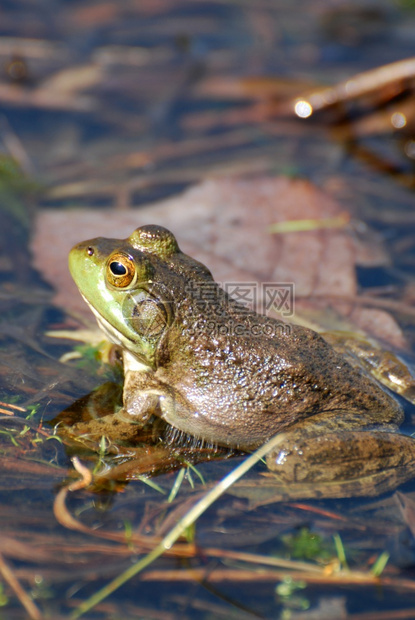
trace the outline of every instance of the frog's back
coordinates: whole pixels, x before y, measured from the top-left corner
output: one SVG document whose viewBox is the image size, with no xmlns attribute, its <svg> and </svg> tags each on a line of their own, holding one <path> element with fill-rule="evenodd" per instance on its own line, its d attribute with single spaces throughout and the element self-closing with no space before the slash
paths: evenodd
<svg viewBox="0 0 415 620">
<path fill-rule="evenodd" d="M 256 447 L 277 432 L 311 416 L 326 412 L 336 412 L 335 423 L 341 424 L 342 413 L 347 415 L 347 426 L 351 428 L 354 411 L 356 428 L 400 424 L 402 417 L 401 408 L 395 400 L 359 369 L 353 367 L 317 333 L 301 326 L 291 325 L 281 328 L 282 323 L 247 313 L 242 321 L 239 316 L 240 335 L 218 330 L 214 338 L 208 336 L 204 327 L 190 344 L 193 350 L 194 367 L 179 380 L 180 388 L 194 407 L 197 415 L 186 423 L 185 431 L 213 442 L 244 447 Z M 273 338 L 260 331 L 267 325 L 273 325 L 277 334 Z"/>
</svg>

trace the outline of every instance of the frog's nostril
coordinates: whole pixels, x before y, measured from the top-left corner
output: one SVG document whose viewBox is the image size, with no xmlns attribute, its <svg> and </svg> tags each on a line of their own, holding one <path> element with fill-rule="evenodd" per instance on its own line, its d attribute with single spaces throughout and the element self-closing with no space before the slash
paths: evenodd
<svg viewBox="0 0 415 620">
<path fill-rule="evenodd" d="M 87 249 L 87 253 L 90 257 L 91 256 L 94 254 L 94 248 L 91 246 L 90 245 Z"/>
</svg>

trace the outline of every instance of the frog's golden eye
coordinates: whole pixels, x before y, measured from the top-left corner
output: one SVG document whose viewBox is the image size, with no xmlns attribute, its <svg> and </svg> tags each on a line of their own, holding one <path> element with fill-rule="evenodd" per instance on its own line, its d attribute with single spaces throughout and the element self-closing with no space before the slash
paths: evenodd
<svg viewBox="0 0 415 620">
<path fill-rule="evenodd" d="M 107 280 L 111 285 L 117 288 L 125 288 L 131 285 L 136 277 L 136 268 L 133 260 L 125 254 L 118 253 L 111 256 L 107 264 L 106 274 Z"/>
</svg>

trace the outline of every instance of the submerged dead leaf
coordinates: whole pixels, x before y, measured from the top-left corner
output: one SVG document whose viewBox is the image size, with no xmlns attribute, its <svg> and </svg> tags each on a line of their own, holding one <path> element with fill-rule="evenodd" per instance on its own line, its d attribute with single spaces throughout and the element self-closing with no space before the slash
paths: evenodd
<svg viewBox="0 0 415 620">
<path fill-rule="evenodd" d="M 331 305 L 336 321 L 332 328 L 337 329 L 346 316 L 347 330 L 360 325 L 361 307 L 355 303 L 357 288 L 355 268 L 359 264 L 385 264 L 387 257 L 372 239 L 366 243 L 357 238 L 344 211 L 333 199 L 307 181 L 283 177 L 262 177 L 250 179 L 230 178 L 208 179 L 176 197 L 138 209 L 122 211 L 103 211 L 88 209 L 65 211 L 44 210 L 38 214 L 32 247 L 36 266 L 42 275 L 57 291 L 55 302 L 62 307 L 91 319 L 90 313 L 70 277 L 67 267 L 67 254 L 76 242 L 99 236 L 125 238 L 137 227 L 149 223 L 160 224 L 172 230 L 177 237 L 182 250 L 207 265 L 218 282 L 250 282 L 295 283 L 296 314 L 294 319 L 303 322 L 302 314 L 314 312 L 312 325 L 317 328 L 321 322 L 321 311 Z M 289 221 L 291 229 L 296 221 L 313 220 L 316 224 L 314 229 L 270 234 L 270 226 Z M 384 320 L 388 325 L 388 337 L 395 346 L 404 346 L 404 341 L 399 328 L 390 316 L 384 313 Z M 326 221 L 338 221 L 344 221 L 344 227 L 323 227 Z M 362 315 L 364 328 L 374 334 L 366 315 Z M 378 309 L 379 326 L 376 330 L 384 337 L 383 322 Z M 262 301 L 257 298 L 259 309 Z"/>
</svg>

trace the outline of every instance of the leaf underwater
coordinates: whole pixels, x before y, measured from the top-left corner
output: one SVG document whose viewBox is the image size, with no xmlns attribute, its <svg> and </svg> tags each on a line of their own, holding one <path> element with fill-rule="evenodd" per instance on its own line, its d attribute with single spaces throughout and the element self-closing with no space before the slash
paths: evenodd
<svg viewBox="0 0 415 620">
<path fill-rule="evenodd" d="M 378 334 L 394 346 L 405 347 L 402 333 L 392 317 L 381 309 L 363 308 L 355 302 L 357 290 L 356 265 L 385 265 L 388 260 L 381 243 L 371 239 L 361 242 L 347 222 L 349 216 L 336 201 L 308 181 L 283 177 L 262 177 L 245 179 L 228 177 L 208 179 L 177 196 L 137 209 L 113 210 L 82 209 L 61 211 L 43 210 L 38 213 L 32 247 L 35 265 L 42 275 L 56 290 L 55 303 L 61 307 L 90 319 L 91 315 L 70 277 L 67 267 L 67 256 L 71 247 L 82 240 L 99 236 L 125 238 L 137 227 L 150 223 L 164 225 L 175 234 L 183 251 L 207 265 L 218 282 L 295 282 L 296 322 L 303 322 L 317 329 L 360 329 L 374 337 Z M 345 227 L 319 228 L 271 235 L 270 227 L 282 222 L 301 220 L 327 221 L 345 219 Z"/>
</svg>

